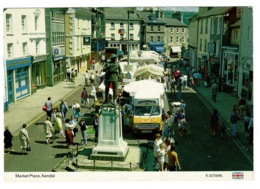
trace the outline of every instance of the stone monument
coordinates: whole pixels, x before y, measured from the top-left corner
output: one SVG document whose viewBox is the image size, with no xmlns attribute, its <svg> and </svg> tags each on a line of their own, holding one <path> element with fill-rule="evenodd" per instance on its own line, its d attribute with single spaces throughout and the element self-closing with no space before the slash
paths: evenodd
<svg viewBox="0 0 260 189">
<path fill-rule="evenodd" d="M 97 146 L 93 148 L 90 158 L 96 160 L 119 161 L 124 161 L 126 157 L 129 150 L 128 143 L 123 140 L 122 129 L 122 118 L 120 109 L 118 105 L 116 104 L 105 104 L 100 107 L 99 127 L 98 142 Z"/>
</svg>

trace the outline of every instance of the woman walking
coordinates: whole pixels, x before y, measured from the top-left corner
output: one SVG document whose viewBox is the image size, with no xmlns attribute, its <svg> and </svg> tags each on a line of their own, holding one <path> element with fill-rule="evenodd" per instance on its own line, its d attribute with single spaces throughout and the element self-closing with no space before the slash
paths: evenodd
<svg viewBox="0 0 260 189">
<path fill-rule="evenodd" d="M 66 118 L 66 114 L 68 110 L 68 108 L 67 103 L 63 100 L 65 99 L 62 99 L 60 105 L 60 111 L 62 115 L 62 122 L 64 123 Z"/>
<path fill-rule="evenodd" d="M 78 100 L 74 100 L 74 104 L 73 105 L 72 104 L 73 114 L 77 121 L 78 121 L 78 118 L 81 117 L 80 106 L 80 104 L 76 101 Z"/>
<path fill-rule="evenodd" d="M 87 126 L 85 120 L 86 119 L 81 119 L 79 123 L 79 124 L 81 131 L 83 140 L 85 145 L 87 145 Z"/>
<path fill-rule="evenodd" d="M 70 119 L 66 119 L 65 122 L 65 134 L 66 138 L 67 148 L 70 149 L 70 146 L 74 144 L 73 138 L 74 138 L 73 134 L 73 130 L 76 125 L 76 123 L 70 124 L 69 121 L 70 123 Z"/>
<path fill-rule="evenodd" d="M 48 97 L 46 103 L 45 101 L 45 105 L 47 106 L 46 112 L 48 118 L 49 116 L 51 118 L 52 117 L 52 113 L 53 105 L 51 101 L 51 97 Z"/>
<path fill-rule="evenodd" d="M 10 149 L 10 151 L 13 151 L 12 146 L 13 146 L 12 143 L 12 139 L 14 138 L 10 131 L 9 132 L 9 128 L 7 125 L 4 132 L 4 145 L 5 151 L 6 153 L 7 149 Z"/>
<path fill-rule="evenodd" d="M 26 151 L 27 148 L 29 147 L 30 141 L 29 135 L 27 129 L 26 130 L 27 124 L 23 124 L 22 128 L 19 132 L 19 137 L 21 145 L 22 150 L 22 154 L 25 155 L 27 154 Z"/>
<path fill-rule="evenodd" d="M 44 123 L 44 127 L 46 138 L 46 144 L 49 144 L 50 142 L 51 137 L 53 141 L 54 129 L 52 125 L 52 122 L 50 121 L 50 117 L 47 117 L 45 122 Z"/>
</svg>

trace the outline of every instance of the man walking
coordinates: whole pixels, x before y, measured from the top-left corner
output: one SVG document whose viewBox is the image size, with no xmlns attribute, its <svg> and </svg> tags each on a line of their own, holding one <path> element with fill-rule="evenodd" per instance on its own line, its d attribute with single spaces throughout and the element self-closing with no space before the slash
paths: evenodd
<svg viewBox="0 0 260 189">
<path fill-rule="evenodd" d="M 212 99 L 215 103 L 216 102 L 216 98 L 218 89 L 218 86 L 216 82 L 215 81 L 211 87 L 212 93 Z"/>
</svg>

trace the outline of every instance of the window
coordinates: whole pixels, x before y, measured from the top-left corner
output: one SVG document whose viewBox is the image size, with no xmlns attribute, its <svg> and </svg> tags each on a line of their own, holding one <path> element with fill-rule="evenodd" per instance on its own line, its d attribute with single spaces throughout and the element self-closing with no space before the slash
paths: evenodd
<svg viewBox="0 0 260 189">
<path fill-rule="evenodd" d="M 204 20 L 202 18 L 201 23 L 200 32 L 202 35 L 203 31 L 203 24 Z"/>
<path fill-rule="evenodd" d="M 154 30 L 153 26 L 150 26 L 150 31 L 153 32 Z"/>
<path fill-rule="evenodd" d="M 161 30 L 161 26 L 158 26 L 158 32 L 162 31 Z"/>
<path fill-rule="evenodd" d="M 161 40 L 161 36 L 157 36 L 157 41 L 160 42 Z"/>
<path fill-rule="evenodd" d="M 130 23 L 129 25 L 129 29 L 133 30 L 134 28 L 134 27 L 133 23 Z"/>
<path fill-rule="evenodd" d="M 204 52 L 207 52 L 207 39 L 205 39 L 204 42 Z"/>
<path fill-rule="evenodd" d="M 154 42 L 154 36 L 150 36 L 150 41 L 153 42 Z"/>
<path fill-rule="evenodd" d="M 219 57 L 220 44 L 220 40 L 217 40 L 216 43 L 216 50 L 215 48 L 216 52 L 215 56 L 218 57 Z"/>
<path fill-rule="evenodd" d="M 8 33 L 12 33 L 12 15 L 10 14 L 6 14 L 6 32 Z"/>
<path fill-rule="evenodd" d="M 40 41 L 36 41 L 36 54 L 40 54 Z"/>
<path fill-rule="evenodd" d="M 182 36 L 181 41 L 183 44 L 185 42 L 185 38 L 186 37 Z"/>
<path fill-rule="evenodd" d="M 22 32 L 27 32 L 27 19 L 26 15 L 22 15 L 21 18 L 22 28 Z"/>
<path fill-rule="evenodd" d="M 205 19 L 205 34 L 209 33 L 208 32 L 208 19 Z"/>
<path fill-rule="evenodd" d="M 12 43 L 8 43 L 7 46 L 7 57 L 9 58 L 13 58 L 13 44 Z"/>
<path fill-rule="evenodd" d="M 115 29 L 115 25 L 112 21 L 111 26 L 111 30 L 114 30 Z"/>
<path fill-rule="evenodd" d="M 202 50 L 202 39 L 200 39 L 200 45 L 199 43 L 200 47 L 201 48 L 199 48 L 201 52 Z"/>
<path fill-rule="evenodd" d="M 238 30 L 236 28 L 234 31 L 234 42 L 238 42 Z"/>
<path fill-rule="evenodd" d="M 27 56 L 27 42 L 24 42 L 22 45 L 23 56 Z"/>
<path fill-rule="evenodd" d="M 130 40 L 133 41 L 134 39 L 133 34 L 130 34 Z"/>
<path fill-rule="evenodd" d="M 170 37 L 170 42 L 173 42 L 173 36 Z"/>
<path fill-rule="evenodd" d="M 120 23 L 120 29 L 124 29 L 124 24 L 122 23 Z"/>
<path fill-rule="evenodd" d="M 120 39 L 123 40 L 124 38 L 124 34 L 120 34 Z"/>
<path fill-rule="evenodd" d="M 176 43 L 179 43 L 179 36 L 176 36 Z"/>
<path fill-rule="evenodd" d="M 38 29 L 39 25 L 39 15 L 35 15 L 34 18 L 35 31 L 38 31 L 39 27 Z"/>
<path fill-rule="evenodd" d="M 56 22 L 60 22 L 64 23 L 64 15 L 61 13 L 52 12 L 52 20 Z"/>
<path fill-rule="evenodd" d="M 170 32 L 173 32 L 174 30 L 174 28 L 172 26 L 170 29 Z"/>
<path fill-rule="evenodd" d="M 182 33 L 185 33 L 185 28 L 182 28 Z"/>
<path fill-rule="evenodd" d="M 112 33 L 111 36 L 111 40 L 115 40 L 115 34 Z"/>
<path fill-rule="evenodd" d="M 217 33 L 219 36 L 221 29 L 222 18 L 218 18 L 217 21 Z"/>
<path fill-rule="evenodd" d="M 65 45 L 65 40 L 64 33 L 62 32 L 53 32 L 52 34 L 53 46 Z"/>
<path fill-rule="evenodd" d="M 214 18 L 211 18 L 211 29 L 210 33 L 213 34 L 214 34 Z"/>
<path fill-rule="evenodd" d="M 179 33 L 179 28 L 176 28 L 176 33 Z"/>
</svg>

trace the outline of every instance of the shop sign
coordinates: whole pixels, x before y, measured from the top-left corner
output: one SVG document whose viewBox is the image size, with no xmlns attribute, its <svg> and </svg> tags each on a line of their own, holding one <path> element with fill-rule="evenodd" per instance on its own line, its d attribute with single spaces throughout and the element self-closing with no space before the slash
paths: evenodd
<svg viewBox="0 0 260 189">
<path fill-rule="evenodd" d="M 7 70 L 12 70 L 24 67 L 31 66 L 32 62 L 32 61 L 31 57 L 25 57 L 27 58 L 16 59 L 10 60 L 6 60 L 6 64 Z"/>
</svg>

